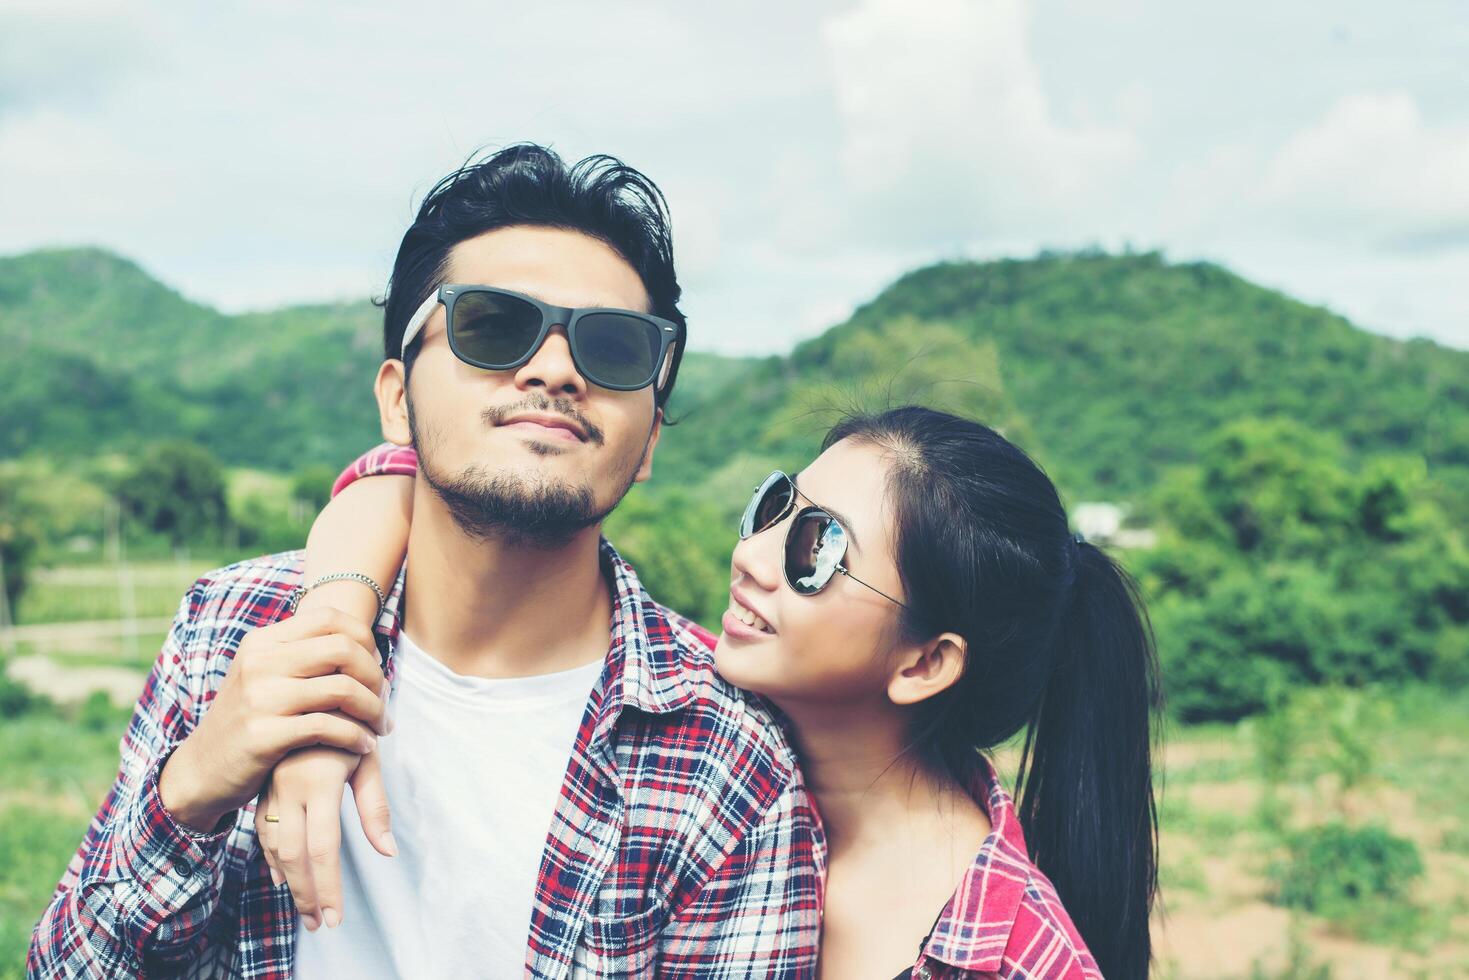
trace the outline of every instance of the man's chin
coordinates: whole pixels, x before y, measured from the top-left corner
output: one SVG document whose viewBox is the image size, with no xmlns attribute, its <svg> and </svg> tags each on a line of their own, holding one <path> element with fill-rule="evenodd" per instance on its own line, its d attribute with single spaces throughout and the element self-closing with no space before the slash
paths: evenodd
<svg viewBox="0 0 1469 980">
<path fill-rule="evenodd" d="M 496 538 L 524 546 L 551 548 L 563 546 L 584 529 L 600 522 L 606 515 L 590 486 L 546 473 L 543 464 L 529 463 L 525 465 L 470 466 L 447 478 L 430 465 L 421 465 L 421 472 L 437 496 L 443 502 L 462 531 L 476 538 Z"/>
</svg>

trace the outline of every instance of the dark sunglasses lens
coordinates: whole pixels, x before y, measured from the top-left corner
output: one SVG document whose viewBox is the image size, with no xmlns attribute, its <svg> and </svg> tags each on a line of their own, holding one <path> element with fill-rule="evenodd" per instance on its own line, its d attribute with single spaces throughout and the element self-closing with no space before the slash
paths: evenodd
<svg viewBox="0 0 1469 980">
<path fill-rule="evenodd" d="M 454 303 L 451 333 L 456 348 L 462 356 L 483 366 L 502 368 L 514 366 L 529 355 L 540 333 L 542 318 L 540 310 L 531 304 L 516 297 L 484 292 L 463 292 Z"/>
<path fill-rule="evenodd" d="M 799 594 L 810 595 L 820 591 L 828 584 L 845 555 L 846 539 L 844 530 L 832 517 L 820 512 L 810 512 L 800 516 L 788 534 L 786 543 L 785 570 L 788 583 Z"/>
<path fill-rule="evenodd" d="M 576 324 L 577 355 L 583 371 L 589 380 L 602 385 L 629 388 L 642 387 L 652 382 L 658 366 L 657 360 L 661 342 L 661 330 L 654 323 L 634 317 L 613 313 L 591 313 L 580 318 Z"/>
<path fill-rule="evenodd" d="M 793 486 L 784 473 L 776 472 L 767 477 L 752 497 L 741 520 L 740 535 L 742 539 L 764 530 L 780 519 L 789 506 L 793 493 Z"/>
</svg>

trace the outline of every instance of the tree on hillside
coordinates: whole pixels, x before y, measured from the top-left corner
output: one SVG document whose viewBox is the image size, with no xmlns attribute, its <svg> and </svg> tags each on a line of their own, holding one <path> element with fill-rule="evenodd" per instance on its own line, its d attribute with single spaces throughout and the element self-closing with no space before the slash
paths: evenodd
<svg viewBox="0 0 1469 980">
<path fill-rule="evenodd" d="M 1291 687 L 1304 684 L 1360 684 L 1425 679 L 1461 684 L 1469 670 L 1469 547 L 1461 530 L 1436 506 L 1421 458 L 1375 455 L 1354 467 L 1342 442 L 1288 421 L 1245 419 L 1223 427 L 1204 445 L 1198 465 L 1172 470 L 1153 503 L 1164 527 L 1161 547 L 1138 557 L 1138 570 L 1150 595 L 1171 702 L 1186 719 L 1235 718 L 1266 708 Z"/>
<path fill-rule="evenodd" d="M 189 443 L 165 443 L 147 449 L 119 482 L 116 490 L 119 502 L 125 513 L 151 531 L 168 537 L 175 547 L 188 542 L 211 539 L 220 533 L 227 515 L 226 488 L 223 470 L 218 462 L 207 450 Z"/>
<path fill-rule="evenodd" d="M 40 519 L 26 499 L 21 473 L 6 469 L 0 471 L 0 566 L 3 570 L 6 606 L 13 618 L 15 606 L 25 587 L 31 566 L 42 538 Z"/>
<path fill-rule="evenodd" d="M 290 493 L 291 499 L 306 508 L 314 515 L 324 509 L 330 499 L 332 487 L 339 472 L 337 468 L 321 464 L 315 464 L 298 471 L 292 480 Z"/>
</svg>

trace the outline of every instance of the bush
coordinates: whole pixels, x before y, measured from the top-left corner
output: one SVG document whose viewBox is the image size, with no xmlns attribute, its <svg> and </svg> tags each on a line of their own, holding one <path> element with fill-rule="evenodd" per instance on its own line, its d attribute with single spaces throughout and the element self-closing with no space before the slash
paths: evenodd
<svg viewBox="0 0 1469 980">
<path fill-rule="evenodd" d="M 1463 640 L 1469 628 L 1469 544 L 1459 526 L 1438 506 L 1422 460 L 1385 455 L 1369 457 L 1355 465 L 1340 442 L 1287 421 L 1242 419 L 1221 428 L 1206 445 L 1197 465 L 1175 469 L 1157 490 L 1151 505 L 1162 519 L 1160 547 L 1137 556 L 1135 567 L 1150 599 L 1170 703 L 1184 721 L 1232 720 L 1263 711 L 1295 687 L 1327 685 L 1353 687 L 1427 680 L 1461 685 L 1469 676 Z"/>
<path fill-rule="evenodd" d="M 31 691 L 28 687 L 9 677 L 7 659 L 0 658 L 0 719 L 11 719 L 44 710 L 51 706 L 48 699 Z"/>
<path fill-rule="evenodd" d="M 309 509 L 313 515 L 324 509 L 330 498 L 331 490 L 339 471 L 336 468 L 317 463 L 300 471 L 292 478 L 290 496 L 292 500 L 300 503 Z"/>
<path fill-rule="evenodd" d="M 90 693 L 77 709 L 76 722 L 86 730 L 96 732 L 118 731 L 124 728 L 131 715 L 130 709 L 115 706 L 105 691 L 97 690 Z"/>
<path fill-rule="evenodd" d="M 1287 907 L 1299 908 L 1333 921 L 1359 925 L 1365 913 L 1382 911 L 1386 905 L 1405 906 L 1410 885 L 1425 872 L 1421 856 L 1414 842 L 1394 835 L 1379 825 L 1354 829 L 1337 822 L 1299 832 L 1289 842 L 1289 860 L 1273 869 L 1279 903 Z"/>
</svg>

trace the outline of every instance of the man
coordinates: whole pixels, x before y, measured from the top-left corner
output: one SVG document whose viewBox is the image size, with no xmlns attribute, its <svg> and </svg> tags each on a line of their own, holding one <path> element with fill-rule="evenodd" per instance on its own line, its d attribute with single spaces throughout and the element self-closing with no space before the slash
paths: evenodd
<svg viewBox="0 0 1469 980">
<path fill-rule="evenodd" d="M 313 975 L 381 974 L 779 976 L 813 974 L 819 927 L 819 833 L 789 747 L 766 710 L 713 675 L 708 634 L 653 602 L 598 529 L 632 483 L 648 477 L 685 332 L 662 197 L 646 178 L 605 156 L 567 167 L 551 151 L 523 144 L 453 174 L 431 191 L 399 248 L 385 310 L 385 354 L 375 387 L 385 437 L 419 451 L 407 564 L 378 618 L 376 638 L 341 614 L 318 610 L 280 621 L 303 582 L 299 553 L 268 556 L 205 575 L 190 589 L 124 738 L 122 770 L 32 937 L 31 974 L 292 976 L 297 951 L 332 929 L 301 934 L 288 888 L 273 883 L 256 838 L 254 800 L 269 772 L 291 751 L 311 744 L 370 753 L 389 690 L 371 653 L 376 645 L 393 688 L 397 771 L 417 781 L 392 816 L 403 854 L 356 867 L 355 941 L 312 944 L 305 965 Z M 516 736 L 487 740 L 479 724 L 499 709 L 514 713 Z M 567 745 L 549 795 L 519 788 L 544 785 L 547 745 Z M 419 707 L 403 717 L 411 684 Z M 535 868 L 522 892 L 515 877 Z"/>
</svg>

